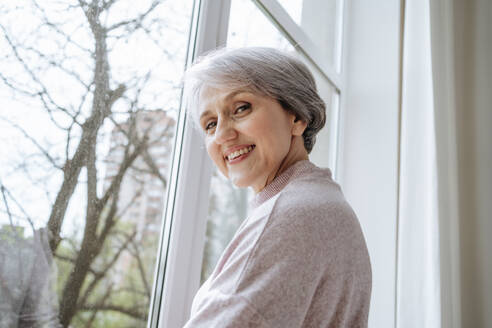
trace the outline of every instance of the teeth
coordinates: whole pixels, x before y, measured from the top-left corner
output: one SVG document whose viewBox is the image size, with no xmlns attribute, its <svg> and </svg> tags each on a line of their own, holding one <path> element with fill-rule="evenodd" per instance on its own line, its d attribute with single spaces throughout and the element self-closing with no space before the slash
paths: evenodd
<svg viewBox="0 0 492 328">
<path fill-rule="evenodd" d="M 232 153 L 227 156 L 228 160 L 232 160 L 238 157 L 239 156 L 249 152 L 252 151 L 253 147 L 251 146 L 244 148 L 240 150 L 236 151 Z"/>
</svg>

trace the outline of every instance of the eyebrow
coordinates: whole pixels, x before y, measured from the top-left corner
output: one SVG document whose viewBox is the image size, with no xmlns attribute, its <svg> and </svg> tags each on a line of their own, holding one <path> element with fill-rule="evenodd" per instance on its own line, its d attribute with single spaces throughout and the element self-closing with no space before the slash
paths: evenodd
<svg viewBox="0 0 492 328">
<path fill-rule="evenodd" d="M 249 91 L 242 89 L 238 89 L 228 94 L 224 99 L 224 101 L 228 101 L 232 98 L 236 96 L 238 94 L 242 93 L 249 92 Z M 206 110 L 200 115 L 199 120 L 200 121 L 201 121 L 203 117 L 204 117 L 211 114 L 211 110 Z"/>
</svg>

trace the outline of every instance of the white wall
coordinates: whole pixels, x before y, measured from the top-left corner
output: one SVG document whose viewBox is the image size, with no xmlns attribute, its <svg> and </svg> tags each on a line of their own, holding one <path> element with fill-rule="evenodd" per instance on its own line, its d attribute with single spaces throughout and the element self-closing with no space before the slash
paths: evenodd
<svg viewBox="0 0 492 328">
<path fill-rule="evenodd" d="M 359 217 L 368 245 L 373 271 L 373 285 L 369 327 L 388 328 L 395 326 L 395 305 L 397 222 L 398 159 L 400 100 L 400 46 L 401 36 L 400 1 L 370 1 L 354 0 L 347 2 L 349 19 L 346 34 L 346 91 L 342 102 L 339 171 L 339 179 L 347 199 Z"/>
<path fill-rule="evenodd" d="M 437 181 L 436 149 L 434 115 L 434 100 L 432 70 L 429 0 L 405 1 L 402 84 L 402 105 L 401 126 L 399 204 L 397 284 L 397 328 L 436 328 L 441 326 L 440 268 Z M 451 328 L 445 325 L 441 327 Z"/>
</svg>

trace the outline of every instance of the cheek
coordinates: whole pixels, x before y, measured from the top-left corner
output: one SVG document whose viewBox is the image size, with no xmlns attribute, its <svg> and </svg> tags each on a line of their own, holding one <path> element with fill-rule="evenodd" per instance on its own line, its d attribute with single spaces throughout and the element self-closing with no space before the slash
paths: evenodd
<svg viewBox="0 0 492 328">
<path fill-rule="evenodd" d="M 214 162 L 214 163 L 218 164 L 217 161 L 219 154 L 218 147 L 216 146 L 212 143 L 206 143 L 206 146 L 207 152 L 209 156 Z"/>
<path fill-rule="evenodd" d="M 270 157 L 276 157 L 284 155 L 289 150 L 291 139 L 291 135 L 289 132 L 289 127 L 281 124 L 270 122 L 270 124 L 266 124 L 263 121 L 261 125 L 256 127 L 259 128 L 255 130 L 253 135 L 257 136 L 260 141 L 259 142 L 264 144 L 266 148 L 265 151 L 265 156 Z"/>
<path fill-rule="evenodd" d="M 226 172 L 224 171 L 225 167 L 225 165 L 220 149 L 216 144 L 212 143 L 206 143 L 206 146 L 207 152 L 209 156 L 212 160 L 217 168 L 226 176 Z"/>
</svg>

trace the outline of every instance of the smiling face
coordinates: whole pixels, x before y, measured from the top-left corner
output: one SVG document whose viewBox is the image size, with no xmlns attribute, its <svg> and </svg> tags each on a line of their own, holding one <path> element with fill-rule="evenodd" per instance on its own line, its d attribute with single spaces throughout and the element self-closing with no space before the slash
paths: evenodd
<svg viewBox="0 0 492 328">
<path fill-rule="evenodd" d="M 252 187 L 256 193 L 260 191 L 284 170 L 299 160 L 308 159 L 307 151 L 304 147 L 302 135 L 308 123 L 296 119 L 295 115 L 287 112 L 275 99 L 245 91 L 218 90 L 209 88 L 204 90 L 200 99 L 198 111 L 200 126 L 205 134 L 205 142 L 208 154 L 220 171 L 238 187 Z"/>
</svg>

